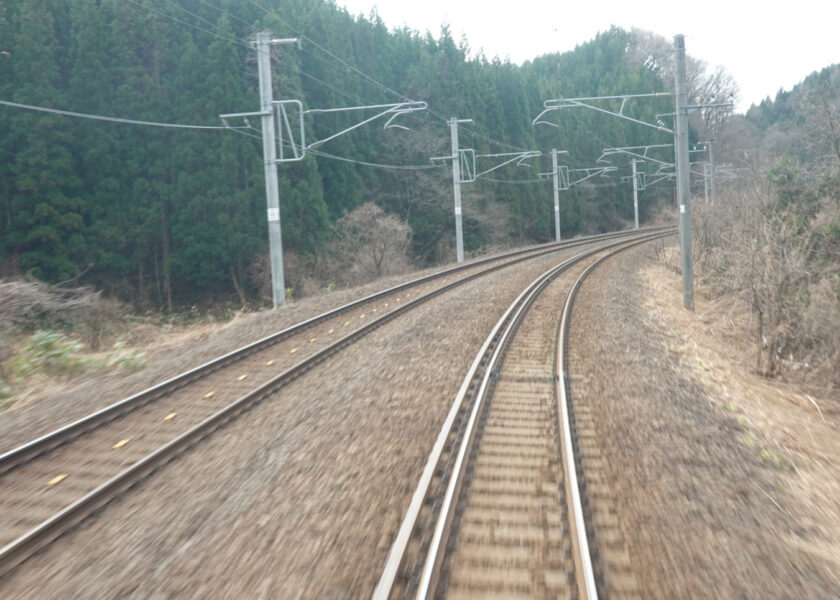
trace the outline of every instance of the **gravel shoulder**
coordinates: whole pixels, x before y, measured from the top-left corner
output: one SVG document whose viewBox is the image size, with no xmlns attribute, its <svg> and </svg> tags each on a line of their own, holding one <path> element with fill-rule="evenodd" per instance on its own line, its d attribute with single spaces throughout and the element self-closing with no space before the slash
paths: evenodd
<svg viewBox="0 0 840 600">
<path fill-rule="evenodd" d="M 589 404 L 597 426 L 620 523 L 643 598 L 787 597 L 836 598 L 840 593 L 840 495 L 837 491 L 840 469 L 833 459 L 840 452 L 836 397 L 808 395 L 789 385 L 764 379 L 750 372 L 744 319 L 723 311 L 699 292 L 695 314 L 682 310 L 681 277 L 658 259 L 649 245 L 607 262 L 584 286 L 576 306 L 570 348 L 573 355 L 590 360 L 580 373 L 572 373 L 572 392 Z"/>
</svg>

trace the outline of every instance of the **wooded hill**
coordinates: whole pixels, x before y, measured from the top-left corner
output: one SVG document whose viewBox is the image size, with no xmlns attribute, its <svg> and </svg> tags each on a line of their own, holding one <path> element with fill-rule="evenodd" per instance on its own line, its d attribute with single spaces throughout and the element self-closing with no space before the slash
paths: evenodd
<svg viewBox="0 0 840 600">
<path fill-rule="evenodd" d="M 279 167 L 281 212 L 285 251 L 305 270 L 327 259 L 335 223 L 347 212 L 371 201 L 410 227 L 409 259 L 422 266 L 454 260 L 451 172 L 447 166 L 433 166 L 430 157 L 450 154 L 447 117 L 475 119 L 460 129 L 461 146 L 483 154 L 541 149 L 543 158 L 503 169 L 464 187 L 465 242 L 468 253 L 490 245 L 530 244 L 554 239 L 551 184 L 538 175 L 550 171 L 549 149 L 568 150 L 570 168 L 592 167 L 604 147 L 671 143 L 670 135 L 583 109 L 551 116 L 558 128 L 530 124 L 548 98 L 660 92 L 669 89 L 668 66 L 648 35 L 613 29 L 567 53 L 542 56 L 520 66 L 482 56 L 475 57 L 444 28 L 437 37 L 404 29 L 391 32 L 376 15 L 360 19 L 324 0 L 5 0 L 0 6 L 0 101 L 167 124 L 221 125 L 218 114 L 259 110 L 255 53 L 248 43 L 258 30 L 301 39 L 301 46 L 276 47 L 271 56 L 276 99 L 300 99 L 307 108 L 331 108 L 419 100 L 429 103 L 429 110 L 402 117 L 398 123 L 411 130 L 368 125 L 320 146 L 321 155 Z M 251 119 L 252 130 L 198 130 L 98 121 L 0 105 L 0 276 L 31 275 L 52 283 L 73 279 L 135 303 L 138 307 L 171 309 L 208 297 L 259 303 L 267 243 L 262 157 L 258 119 Z M 614 229 L 633 220 L 629 161 L 617 160 L 618 172 L 562 193 L 562 236 Z M 309 140 L 323 139 L 352 124 L 357 114 L 338 113 L 307 116 Z M 625 113 L 649 121 L 674 110 L 670 98 L 629 102 Z M 654 204 L 671 198 L 670 188 L 646 190 L 641 204 L 642 222 Z M 702 65 L 692 90 L 702 96 L 714 82 L 703 77 Z"/>
<path fill-rule="evenodd" d="M 739 146 L 757 148 L 773 158 L 786 154 L 809 166 L 815 175 L 823 175 L 840 167 L 840 65 L 833 65 L 811 74 L 790 90 L 780 90 L 773 101 L 768 98 L 750 109 L 745 116 L 746 126 L 740 136 Z"/>
</svg>

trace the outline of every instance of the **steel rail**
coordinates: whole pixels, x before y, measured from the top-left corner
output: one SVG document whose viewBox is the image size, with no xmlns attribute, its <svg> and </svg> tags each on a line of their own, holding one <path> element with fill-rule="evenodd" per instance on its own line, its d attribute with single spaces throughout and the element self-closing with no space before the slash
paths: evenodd
<svg viewBox="0 0 840 600">
<path fill-rule="evenodd" d="M 278 343 L 304 330 L 368 303 L 412 287 L 495 261 L 532 253 L 536 255 L 604 239 L 632 235 L 633 229 L 596 236 L 589 236 L 512 251 L 454 267 L 392 287 L 351 302 L 296 324 L 239 348 L 110 405 L 17 447 L 0 454 L 0 475 L 85 433 L 158 399 L 223 367 L 241 360 L 254 353 Z"/>
<path fill-rule="evenodd" d="M 416 298 L 373 320 L 306 358 L 233 402 L 155 451 L 131 465 L 112 478 L 0 549 L 0 576 L 19 564 L 33 553 L 48 544 L 67 530 L 115 498 L 166 462 L 240 413 L 254 405 L 340 350 L 400 315 L 433 298 L 472 280 L 510 265 L 562 249 L 555 244 L 549 244 L 550 247 L 534 254 L 518 251 L 503 256 L 523 254 L 512 261 L 495 265 L 452 282 Z M 72 429 L 72 424 L 51 434 L 57 436 L 72 432 L 74 438 L 95 427 L 112 419 L 102 420 L 93 425 L 89 417 L 81 420 L 89 426 L 83 430 Z M 34 458 L 38 454 L 18 452 L 18 464 L 24 460 Z M 68 440 L 53 440 L 46 451 Z M 284 331 L 245 347 L 250 349 L 261 342 L 288 331 Z M 228 359 L 239 351 L 234 351 L 221 358 Z M 357 306 L 360 300 L 341 307 Z M 443 273 L 450 273 L 464 268 L 458 267 Z M 405 289 L 406 283 L 391 289 Z M 381 297 L 380 292 L 367 298 Z M 415 282 L 429 280 L 420 277 Z M 159 390 L 164 384 L 151 389 Z M 96 416 L 108 409 L 92 414 Z M 340 313 L 330 310 L 331 315 Z M 27 450 L 31 443 L 22 448 Z M 310 320 L 320 319 L 323 315 Z"/>
<path fill-rule="evenodd" d="M 483 407 L 486 394 L 495 366 L 507 344 L 507 337 L 518 328 L 521 319 L 535 299 L 554 278 L 574 264 L 611 246 L 607 245 L 594 248 L 554 266 L 531 283 L 512 303 L 493 328 L 470 366 L 431 451 L 400 528 L 391 548 L 379 581 L 372 595 L 372 600 L 384 600 L 390 597 L 422 507 L 428 495 L 431 482 L 442 460 L 444 448 L 453 431 L 453 426 L 459 413 L 463 411 L 465 398 L 482 364 L 484 371 L 459 447 L 438 515 L 415 597 L 421 599 L 432 597 L 435 592 L 443 558 L 442 550 L 448 538 L 456 504 L 463 481 L 467 457 L 476 435 L 477 423 Z M 644 233 L 642 239 L 625 246 L 630 247 L 673 232 Z"/>
<path fill-rule="evenodd" d="M 119 496 L 121 492 L 140 480 L 164 463 L 241 412 L 260 401 L 341 349 L 401 314 L 434 297 L 489 272 L 502 268 L 511 263 L 503 263 L 448 284 L 404 304 L 390 312 L 357 329 L 288 369 L 232 403 L 174 439 L 163 447 L 133 464 L 108 481 L 87 494 L 55 515 L 0 549 L 0 577 L 40 548 L 51 542 L 65 531 L 99 508 Z M 525 260 L 531 257 L 516 259 Z"/>
<path fill-rule="evenodd" d="M 572 285 L 566 297 L 558 323 L 556 349 L 555 373 L 558 384 L 555 389 L 555 399 L 560 417 L 562 456 L 565 474 L 564 480 L 566 499 L 576 573 L 581 574 L 577 579 L 579 597 L 586 600 L 597 600 L 598 596 L 588 541 L 576 463 L 571 422 L 571 408 L 567 365 L 568 359 L 566 349 L 573 304 L 582 283 L 601 263 L 618 253 L 661 236 L 653 235 L 648 239 L 632 242 L 612 251 L 596 260 L 583 271 Z"/>
</svg>

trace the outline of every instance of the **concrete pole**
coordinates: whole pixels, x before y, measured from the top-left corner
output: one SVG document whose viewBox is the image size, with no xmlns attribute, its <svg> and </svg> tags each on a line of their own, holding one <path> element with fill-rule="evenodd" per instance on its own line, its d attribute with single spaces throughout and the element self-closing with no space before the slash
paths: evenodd
<svg viewBox="0 0 840 600">
<path fill-rule="evenodd" d="M 638 160 L 634 159 L 632 161 L 633 192 L 634 204 L 634 229 L 639 229 L 639 221 L 638 198 L 638 188 L 637 165 Z"/>
<path fill-rule="evenodd" d="M 452 166 L 454 197 L 454 206 L 456 230 L 456 237 L 457 263 L 463 262 L 464 256 L 461 197 L 460 182 L 461 178 L 460 169 L 460 160 L 458 144 L 458 119 L 453 117 L 449 119 L 451 131 L 452 159 Z"/>
<path fill-rule="evenodd" d="M 559 205 L 559 174 L 556 149 L 552 149 L 551 153 L 552 159 L 553 186 L 554 210 L 555 237 L 556 241 L 561 241 Z"/>
<path fill-rule="evenodd" d="M 704 170 L 704 193 L 705 201 L 708 205 L 709 199 L 709 166 L 708 162 L 703 164 Z"/>
<path fill-rule="evenodd" d="M 675 57 L 675 85 L 676 107 L 674 138 L 676 163 L 676 181 L 677 201 L 679 212 L 679 227 L 684 308 L 694 310 L 694 294 L 690 194 L 690 174 L 687 111 L 687 94 L 685 48 L 684 36 L 679 34 L 674 37 Z"/>
<path fill-rule="evenodd" d="M 279 200 L 279 193 L 276 158 L 275 127 L 270 59 L 270 48 L 271 42 L 268 32 L 259 32 L 256 41 L 261 109 L 262 132 L 267 209 L 273 304 L 274 308 L 285 303 L 285 290 Z"/>
</svg>

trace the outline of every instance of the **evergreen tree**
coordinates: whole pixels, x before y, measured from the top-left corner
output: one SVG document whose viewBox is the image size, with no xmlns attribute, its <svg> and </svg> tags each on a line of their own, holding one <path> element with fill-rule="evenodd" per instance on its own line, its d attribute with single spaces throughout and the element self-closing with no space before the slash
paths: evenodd
<svg viewBox="0 0 840 600">
<path fill-rule="evenodd" d="M 8 146 L 13 151 L 8 175 L 11 182 L 5 185 L 8 195 L 8 226 L 4 241 L 4 250 L 16 267 L 48 281 L 57 281 L 70 278 L 77 274 L 85 255 L 86 245 L 85 211 L 83 204 L 76 194 L 80 184 L 70 151 L 73 141 L 67 118 L 45 113 L 17 112 L 9 117 Z M 45 0 L 36 0 L 9 7 L 14 30 L 11 61 L 11 73 L 15 86 L 10 86 L 13 100 L 22 103 L 50 107 L 62 105 L 61 80 L 58 39 L 50 3 Z"/>
<path fill-rule="evenodd" d="M 558 128 L 530 125 L 546 98 L 657 92 L 666 89 L 657 74 L 626 58 L 633 36 L 615 28 L 570 52 L 539 57 L 523 65 L 475 56 L 445 28 L 435 35 L 403 29 L 389 32 L 377 14 L 357 18 L 325 0 L 276 0 L 260 3 L 237 0 L 122 3 L 116 0 L 11 0 L 0 4 L 0 99 L 94 114 L 169 123 L 216 124 L 220 113 L 256 111 L 259 96 L 253 49 L 246 43 L 265 28 L 280 36 L 303 36 L 303 47 L 274 47 L 272 68 L 276 99 L 299 99 L 309 109 L 393 103 L 409 98 L 428 102 L 431 111 L 400 117 L 399 124 L 412 129 L 384 128 L 382 119 L 324 144 L 302 161 L 278 166 L 284 248 L 306 257 L 326 251 L 333 222 L 369 200 L 410 223 L 413 257 L 421 264 L 435 264 L 455 257 L 451 173 L 447 165 L 427 170 L 382 170 L 363 163 L 430 166 L 429 158 L 450 153 L 448 117 L 473 118 L 475 123 L 461 128 L 461 146 L 483 154 L 542 149 L 543 157 L 521 166 L 508 166 L 463 187 L 465 247 L 470 252 L 492 243 L 526 244 L 553 238 L 552 186 L 538 176 L 548 170 L 550 148 L 568 150 L 570 168 L 591 166 L 604 147 L 667 142 L 656 131 L 580 108 L 551 115 Z M 262 153 L 257 131 L 193 131 L 77 119 L 4 107 L 0 107 L 0 273 L 30 272 L 51 282 L 76 277 L 142 305 L 171 309 L 204 296 L 235 298 L 244 305 L 255 296 L 245 272 L 267 249 Z M 581 186 L 561 193 L 563 236 L 621 226 L 632 217 L 632 187 L 611 178 L 607 187 Z M 314 113 L 306 117 L 308 142 L 324 139 L 373 113 Z M 646 121 L 671 110 L 667 100 L 628 104 L 625 113 Z M 629 173 L 629 162 L 616 162 L 622 176 Z"/>
</svg>

